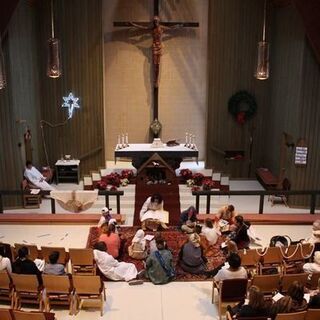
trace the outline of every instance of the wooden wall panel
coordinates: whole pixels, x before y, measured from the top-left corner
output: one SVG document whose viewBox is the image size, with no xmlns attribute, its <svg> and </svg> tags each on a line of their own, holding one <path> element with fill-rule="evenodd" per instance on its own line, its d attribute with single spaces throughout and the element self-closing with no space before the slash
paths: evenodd
<svg viewBox="0 0 320 320">
<path fill-rule="evenodd" d="M 258 81 L 253 76 L 256 62 L 257 50 L 257 44 L 261 37 L 263 16 L 263 1 L 247 0 L 240 1 L 236 0 L 212 0 L 209 6 L 209 46 L 208 50 L 209 68 L 208 107 L 207 142 L 207 166 L 219 171 L 230 173 L 234 177 L 244 177 L 253 175 L 254 169 L 248 175 L 250 134 L 253 128 L 253 169 L 261 162 L 260 158 L 263 148 L 261 142 L 263 138 L 263 122 L 265 110 L 268 106 L 268 95 L 269 81 Z M 246 90 L 256 97 L 258 108 L 256 117 L 242 126 L 236 123 L 228 111 L 228 99 L 239 90 Z M 245 160 L 224 162 L 223 155 L 216 150 L 245 150 Z"/>
<path fill-rule="evenodd" d="M 56 35 L 61 41 L 61 47 L 63 75 L 58 79 L 49 79 L 46 75 L 46 42 L 50 34 L 50 1 L 39 1 L 38 16 L 40 35 L 39 47 L 41 66 L 40 74 L 41 86 L 41 118 L 52 124 L 64 123 L 67 117 L 67 111 L 61 108 L 62 97 L 72 92 L 80 98 L 81 110 L 76 110 L 72 119 L 65 124 L 55 128 L 45 126 L 44 130 L 50 164 L 54 164 L 63 154 L 70 154 L 74 157 L 78 158 L 98 148 L 97 152 L 81 161 L 81 173 L 86 174 L 104 164 L 103 104 L 103 97 L 102 24 L 101 1 L 78 0 L 68 1 L 54 0 Z"/>
</svg>

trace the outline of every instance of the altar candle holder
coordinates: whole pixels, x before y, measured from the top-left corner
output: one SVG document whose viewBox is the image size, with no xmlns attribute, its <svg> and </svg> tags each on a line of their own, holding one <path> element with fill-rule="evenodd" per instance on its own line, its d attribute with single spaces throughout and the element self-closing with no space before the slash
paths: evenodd
<svg viewBox="0 0 320 320">
<path fill-rule="evenodd" d="M 125 136 L 125 144 L 127 148 L 129 146 L 128 139 L 128 133 L 126 133 Z"/>
<path fill-rule="evenodd" d="M 196 148 L 195 141 L 195 135 L 192 135 L 191 140 L 191 149 L 195 149 Z"/>
<path fill-rule="evenodd" d="M 125 142 L 125 137 L 123 133 L 122 132 L 121 141 L 122 148 L 125 148 L 126 147 Z"/>
<path fill-rule="evenodd" d="M 185 145 L 183 146 L 187 147 L 188 145 L 188 132 L 186 132 L 185 135 Z"/>
<path fill-rule="evenodd" d="M 119 134 L 117 137 L 117 144 L 116 149 L 118 150 L 122 148 L 121 143 L 121 139 Z"/>
</svg>

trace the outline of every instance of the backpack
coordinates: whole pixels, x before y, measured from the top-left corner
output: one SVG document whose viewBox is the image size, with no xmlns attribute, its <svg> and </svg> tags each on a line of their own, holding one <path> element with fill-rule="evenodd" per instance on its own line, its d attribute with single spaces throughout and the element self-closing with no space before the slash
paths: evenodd
<svg viewBox="0 0 320 320">
<path fill-rule="evenodd" d="M 286 235 L 282 236 L 278 235 L 277 236 L 273 236 L 270 240 L 269 246 L 272 247 L 281 247 L 285 246 L 286 247 L 290 245 L 291 243 L 292 242 L 290 237 Z"/>
</svg>

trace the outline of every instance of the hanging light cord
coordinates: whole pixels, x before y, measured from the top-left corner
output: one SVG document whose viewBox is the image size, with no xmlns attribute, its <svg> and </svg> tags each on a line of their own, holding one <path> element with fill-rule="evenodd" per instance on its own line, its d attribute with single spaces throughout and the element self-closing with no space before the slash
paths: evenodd
<svg viewBox="0 0 320 320">
<path fill-rule="evenodd" d="M 267 0 L 265 0 L 264 5 L 264 15 L 263 30 L 263 36 L 262 41 L 265 42 L 266 38 L 266 16 L 267 4 Z"/>
<path fill-rule="evenodd" d="M 51 0 L 51 35 L 53 39 L 55 37 L 54 22 L 54 15 L 53 4 L 53 0 Z"/>
</svg>

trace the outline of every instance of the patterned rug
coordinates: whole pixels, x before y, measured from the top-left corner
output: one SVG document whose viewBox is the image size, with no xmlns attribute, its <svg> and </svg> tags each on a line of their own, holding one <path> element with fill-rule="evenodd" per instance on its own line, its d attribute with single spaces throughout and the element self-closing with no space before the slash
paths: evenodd
<svg viewBox="0 0 320 320">
<path fill-rule="evenodd" d="M 177 227 L 171 227 L 167 230 L 162 232 L 162 236 L 166 242 L 173 255 L 174 262 L 177 274 L 176 281 L 208 281 L 204 275 L 196 275 L 184 272 L 177 263 L 180 249 L 187 240 L 187 235 L 177 230 Z M 128 255 L 128 248 L 135 233 L 138 229 L 138 227 L 121 227 L 122 248 L 122 252 L 120 255 L 119 261 L 129 262 L 134 263 L 139 271 L 143 269 L 143 265 L 142 261 L 133 259 Z M 208 260 L 208 269 L 213 269 L 223 263 L 225 259 L 223 254 L 220 249 L 220 246 L 224 239 L 219 238 L 217 243 L 206 250 L 206 256 Z M 100 233 L 100 229 L 96 227 L 91 227 L 90 230 L 87 242 L 87 247 L 91 249 L 98 240 Z M 155 233 L 147 230 L 146 234 L 153 234 Z"/>
</svg>

